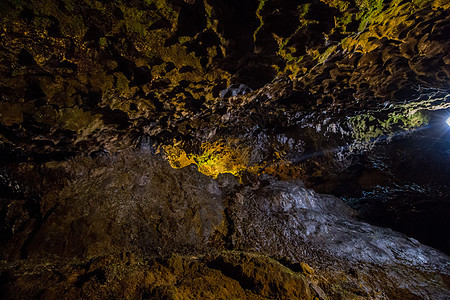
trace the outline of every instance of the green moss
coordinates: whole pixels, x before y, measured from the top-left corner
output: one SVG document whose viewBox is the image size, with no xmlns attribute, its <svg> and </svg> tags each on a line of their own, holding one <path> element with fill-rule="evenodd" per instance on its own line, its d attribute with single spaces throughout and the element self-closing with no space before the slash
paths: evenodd
<svg viewBox="0 0 450 300">
<path fill-rule="evenodd" d="M 260 24 L 256 30 L 255 31 L 253 35 L 253 40 L 256 41 L 257 35 L 258 33 L 264 25 L 264 21 L 262 16 L 261 13 L 267 0 L 259 0 L 259 2 L 258 7 L 256 11 L 256 15 L 260 22 Z"/>
<path fill-rule="evenodd" d="M 413 130 L 427 124 L 429 121 L 426 111 L 441 110 L 450 108 L 450 95 L 441 98 L 439 97 L 430 97 L 429 99 L 411 103 L 394 107 L 388 114 L 381 112 L 356 116 L 360 119 L 367 119 L 369 117 L 369 121 L 377 120 L 377 122 L 373 123 L 374 127 L 381 130 L 386 135 L 391 135 L 399 131 Z M 363 123 L 359 122 L 355 119 L 353 121 L 356 126 L 358 122 L 360 130 Z M 364 137 L 364 133 L 360 131 L 360 132 L 356 134 Z"/>
<path fill-rule="evenodd" d="M 139 7 L 130 5 L 128 1 L 117 1 L 117 5 L 124 14 L 124 19 L 121 24 L 126 28 L 127 32 L 145 40 L 159 38 L 156 36 L 162 33 L 158 32 L 149 32 L 148 30 L 149 26 L 163 17 L 175 24 L 179 14 L 173 8 L 173 7 L 164 0 L 146 0 L 145 5 L 155 5 L 157 9 L 155 11 L 151 10 L 143 10 Z"/>
<path fill-rule="evenodd" d="M 319 63 L 322 63 L 326 61 L 330 55 L 334 52 L 337 47 L 337 44 L 326 49 L 324 53 L 320 54 L 318 58 L 317 59 Z"/>
<path fill-rule="evenodd" d="M 115 88 L 117 91 L 125 92 L 128 91 L 129 87 L 129 81 L 125 76 L 123 73 L 115 73 L 114 75 L 116 79 L 116 83 Z"/>
<path fill-rule="evenodd" d="M 401 114 L 395 113 L 395 112 L 390 114 L 389 117 L 388 121 L 389 123 L 392 119 L 393 124 L 401 122 L 402 123 L 401 127 L 405 129 L 407 129 L 416 128 L 428 123 L 428 118 L 425 114 L 420 111 L 415 111 L 417 112 L 409 112 L 406 116 Z"/>
<path fill-rule="evenodd" d="M 399 106 L 394 110 L 386 115 L 384 112 L 377 112 L 358 115 L 350 119 L 350 124 L 353 131 L 353 137 L 358 141 L 363 141 L 367 142 L 382 136 L 390 136 L 395 134 L 400 131 L 406 131 L 415 129 L 428 123 L 428 117 L 419 110 L 413 110 L 406 106 Z"/>
<path fill-rule="evenodd" d="M 331 0 L 320 0 L 331 7 L 338 8 L 340 12 L 335 17 L 335 27 L 328 32 L 323 32 L 327 36 L 331 36 L 336 33 L 346 35 L 342 39 L 339 45 L 334 45 L 327 47 L 319 46 L 315 46 L 306 50 L 309 57 L 318 64 L 323 63 L 336 49 L 341 48 L 345 51 L 352 52 L 356 51 L 365 53 L 373 50 L 378 47 L 377 42 L 380 38 L 385 37 L 392 39 L 398 39 L 398 29 L 400 24 L 405 24 L 408 17 L 419 10 L 427 7 L 435 9 L 440 7 L 445 9 L 446 5 L 450 6 L 449 1 L 442 0 L 419 0 L 408 2 L 397 0 L 392 1 L 376 0 L 355 0 L 352 9 L 347 1 Z M 278 42 L 279 47 L 278 54 L 286 60 L 286 66 L 284 70 L 285 75 L 292 77 L 292 74 L 306 74 L 315 67 L 305 70 L 300 67 L 294 65 L 303 61 L 294 53 L 299 52 L 290 47 L 286 48 L 291 38 L 283 39 L 280 38 Z M 314 24 L 316 22 L 307 18 L 310 4 L 303 4 L 298 7 L 299 19 L 299 26 L 296 33 L 310 24 Z"/>
<path fill-rule="evenodd" d="M 305 3 L 307 4 L 302 4 L 297 7 L 297 8 L 299 14 L 299 18 L 304 18 L 309 11 L 311 4 L 312 3 Z"/>
<path fill-rule="evenodd" d="M 357 19 L 360 20 L 360 24 L 358 30 L 358 31 L 362 32 L 368 25 L 372 23 L 373 19 L 376 15 L 382 11 L 383 7 L 383 0 L 357 0 L 356 3 L 359 9 L 359 13 L 357 15 Z"/>
<path fill-rule="evenodd" d="M 339 31 L 344 34 L 346 34 L 350 33 L 347 28 L 347 26 L 353 22 L 356 18 L 356 14 L 354 13 L 345 12 L 343 15 L 335 17 L 335 28 L 331 31 L 334 32 Z"/>
<path fill-rule="evenodd" d="M 299 16 L 299 27 L 298 27 L 296 32 L 301 29 L 311 24 L 319 24 L 319 21 L 307 18 L 307 16 L 310 10 L 311 3 L 305 3 L 307 4 L 302 4 L 297 7 L 298 12 Z"/>
<path fill-rule="evenodd" d="M 323 1 L 328 4 L 328 5 L 337 9 L 341 12 L 343 12 L 347 10 L 350 4 L 350 2 L 349 1 L 337 0 L 326 0 L 328 1 L 321 0 Z"/>
</svg>

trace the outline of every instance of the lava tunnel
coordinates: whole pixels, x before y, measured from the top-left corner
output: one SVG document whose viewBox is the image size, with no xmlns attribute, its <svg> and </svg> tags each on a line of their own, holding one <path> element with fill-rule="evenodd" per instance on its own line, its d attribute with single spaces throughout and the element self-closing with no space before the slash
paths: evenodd
<svg viewBox="0 0 450 300">
<path fill-rule="evenodd" d="M 0 299 L 450 299 L 450 53 L 450 0 L 250 0 L 246 1 L 206 0 L 0 0 Z"/>
</svg>

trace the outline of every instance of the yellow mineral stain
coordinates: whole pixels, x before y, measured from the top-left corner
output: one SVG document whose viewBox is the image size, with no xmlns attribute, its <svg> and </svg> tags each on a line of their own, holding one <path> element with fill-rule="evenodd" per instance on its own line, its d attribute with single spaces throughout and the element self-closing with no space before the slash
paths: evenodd
<svg viewBox="0 0 450 300">
<path fill-rule="evenodd" d="M 167 145 L 162 147 L 170 163 L 173 168 L 182 168 L 193 164 L 197 165 L 199 171 L 204 174 L 216 178 L 219 174 L 226 173 L 230 173 L 237 176 L 243 171 L 249 168 L 250 147 L 236 145 L 224 140 L 219 141 L 203 143 L 200 147 L 199 153 L 187 153 L 182 147 L 181 143 L 174 143 L 174 145 Z"/>
</svg>

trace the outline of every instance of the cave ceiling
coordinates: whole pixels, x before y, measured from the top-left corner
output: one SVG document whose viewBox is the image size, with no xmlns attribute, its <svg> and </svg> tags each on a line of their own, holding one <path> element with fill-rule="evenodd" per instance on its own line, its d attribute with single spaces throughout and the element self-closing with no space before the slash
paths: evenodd
<svg viewBox="0 0 450 300">
<path fill-rule="evenodd" d="M 448 114 L 450 75 L 449 1 L 324 1 L 40 1 L 11 1 L 1 2 L 0 95 L 1 152 L 5 159 L 45 161 L 59 160 L 78 155 L 113 153 L 132 147 L 148 147 L 165 156 L 174 168 L 196 164 L 202 173 L 215 177 L 222 172 L 236 175 L 268 173 L 285 178 L 299 178 L 321 191 L 339 193 L 342 185 L 336 178 L 342 175 L 349 182 L 355 179 L 354 166 L 383 172 L 382 167 L 402 169 L 369 149 L 412 134 L 419 135 L 428 124 L 440 121 Z M 445 142 L 436 141 L 441 147 L 428 146 L 428 152 L 437 154 L 438 160 L 446 156 Z M 441 179 L 449 172 L 438 169 Z M 405 149 L 404 157 L 416 155 Z"/>
</svg>

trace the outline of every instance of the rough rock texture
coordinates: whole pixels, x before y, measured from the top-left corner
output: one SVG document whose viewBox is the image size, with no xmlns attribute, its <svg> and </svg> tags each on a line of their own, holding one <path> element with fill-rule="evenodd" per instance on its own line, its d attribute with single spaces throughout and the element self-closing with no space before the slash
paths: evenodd
<svg viewBox="0 0 450 300">
<path fill-rule="evenodd" d="M 417 297 L 434 298 L 450 296 L 448 289 L 450 262 L 447 256 L 399 233 L 357 221 L 352 210 L 336 197 L 318 194 L 304 187 L 301 182 L 281 182 L 269 176 L 256 177 L 246 184 L 240 184 L 233 175 L 220 175 L 216 181 L 200 173 L 193 167 L 176 170 L 147 151 L 124 153 L 115 157 L 79 158 L 60 163 L 49 163 L 40 171 L 25 164 L 18 175 L 35 187 L 35 197 L 26 192 L 14 199 L 2 198 L 3 221 L 1 255 L 6 261 L 1 264 L 3 296 L 7 298 L 40 297 L 46 298 L 65 293 L 69 298 L 106 296 L 139 298 L 152 295 L 157 298 L 166 293 L 183 298 L 195 297 L 204 293 L 203 297 L 250 297 L 312 298 L 317 294 L 322 298 L 373 297 Z"/>
<path fill-rule="evenodd" d="M 7 229 L 13 238 L 2 256 L 8 259 L 19 258 L 35 258 L 51 256 L 76 257 L 95 256 L 124 249 L 133 250 L 139 248 L 146 252 L 167 252 L 172 249 L 182 253 L 184 248 L 194 251 L 206 251 L 208 242 L 214 234 L 224 231 L 223 209 L 219 189 L 205 176 L 199 177 L 196 172 L 177 172 L 165 164 L 154 162 L 148 153 L 142 153 L 150 157 L 141 159 L 137 155 L 123 156 L 116 158 L 82 159 L 68 162 L 67 165 L 45 166 L 51 174 L 56 173 L 62 185 L 54 186 L 51 182 L 47 188 L 49 192 L 38 192 L 40 199 L 35 199 L 37 207 L 37 216 L 29 215 L 29 220 L 16 221 L 17 211 L 24 204 L 20 201 L 6 209 L 6 217 L 11 223 Z M 15 228 L 19 228 L 23 231 L 15 234 Z M 38 172 L 34 170 L 27 170 L 38 176 Z M 180 220 L 191 226 L 180 225 Z"/>
<path fill-rule="evenodd" d="M 2 296 L 14 298 L 90 297 L 103 298 L 210 298 L 256 298 L 444 298 L 448 297 L 448 257 L 419 243 L 450 253 L 450 208 L 449 161 L 450 131 L 444 121 L 450 116 L 450 2 L 446 0 L 308 0 L 304 1 L 282 0 L 144 0 L 140 1 L 62 0 L 4 0 L 0 2 L 0 242 Z M 393 228 L 404 235 L 372 225 Z"/>
<path fill-rule="evenodd" d="M 105 256 L 85 261 L 58 261 L 57 265 L 38 263 L 22 266 L 20 270 L 12 270 L 4 273 L 3 278 L 10 282 L 2 290 L 14 299 L 22 299 L 26 297 L 54 298 L 62 295 L 67 299 L 91 298 L 162 299 L 212 299 L 264 299 L 271 298 L 294 299 L 312 299 L 316 296 L 324 295 L 323 291 L 318 285 L 319 277 L 306 272 L 295 272 L 275 260 L 260 255 L 236 252 L 223 252 L 219 254 L 196 257 L 190 257 L 174 255 L 168 258 L 144 260 L 129 253 Z M 20 295 L 14 290 L 20 287 Z M 27 272 L 24 277 L 20 272 Z M 23 281 L 30 285 L 24 286 Z"/>
</svg>

